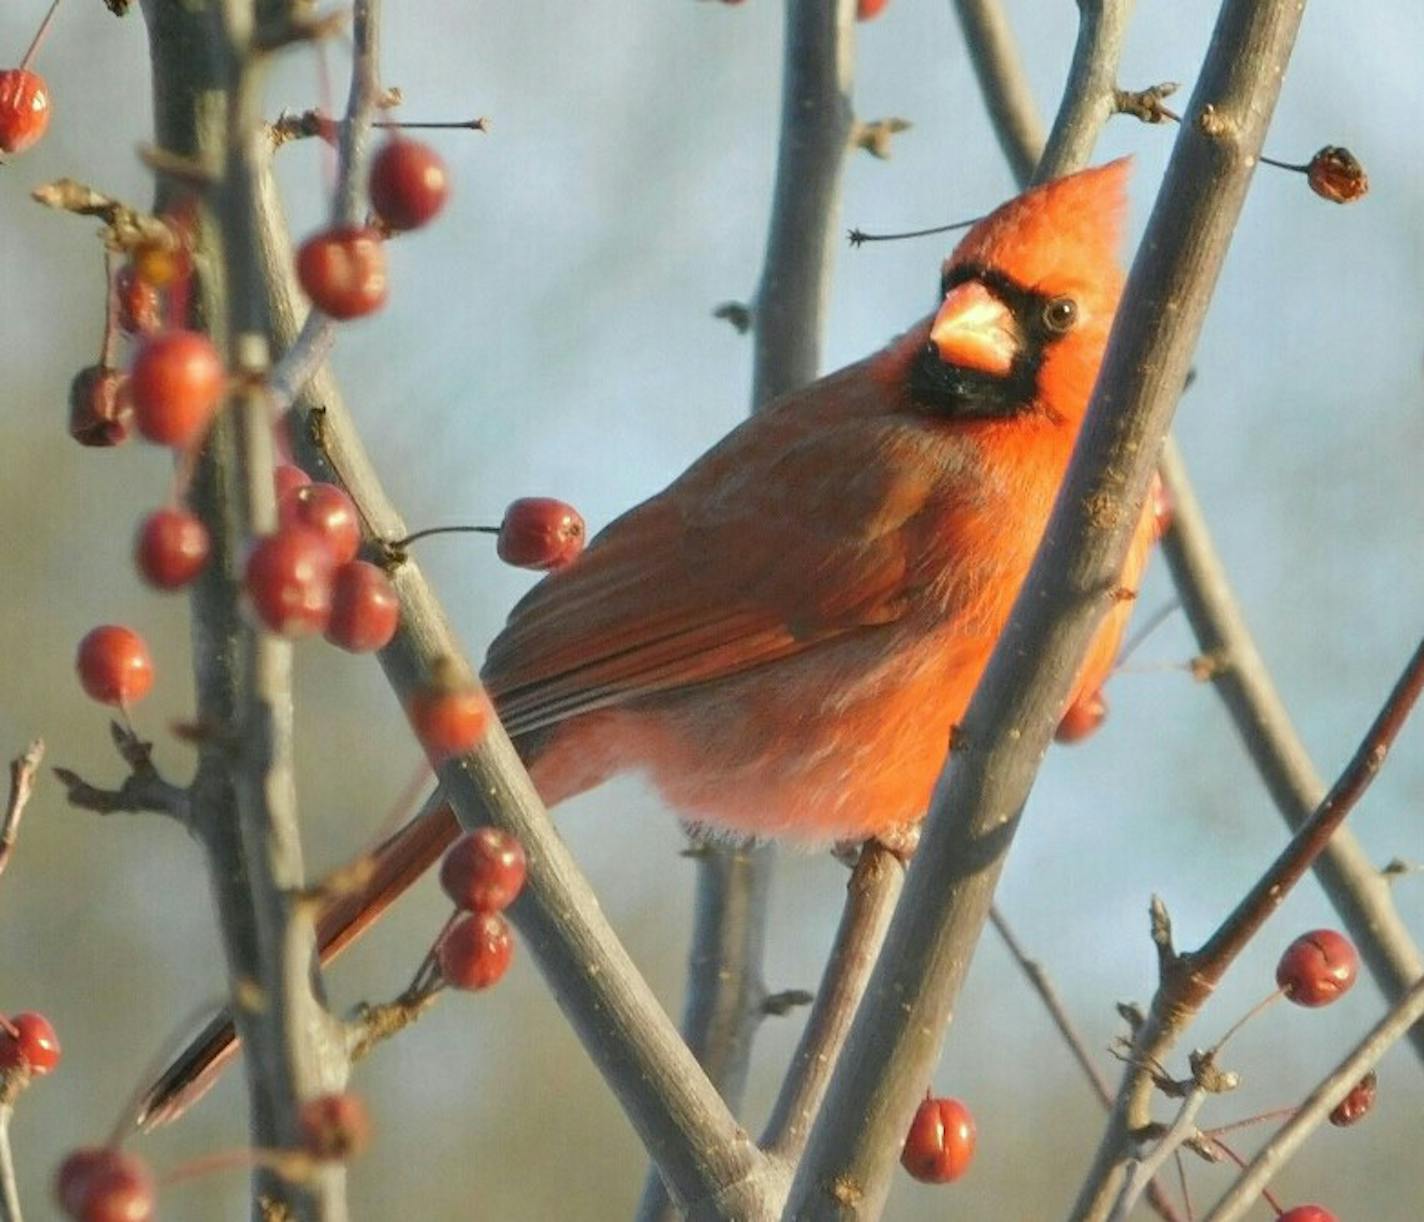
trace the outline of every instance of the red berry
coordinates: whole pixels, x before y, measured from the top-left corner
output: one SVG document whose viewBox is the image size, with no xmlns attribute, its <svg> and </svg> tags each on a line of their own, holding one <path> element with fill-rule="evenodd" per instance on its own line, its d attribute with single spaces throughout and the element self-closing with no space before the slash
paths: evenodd
<svg viewBox="0 0 1424 1222">
<path fill-rule="evenodd" d="M 0 1017 L 0 1072 L 24 1067 L 35 1076 L 46 1075 L 58 1065 L 61 1054 L 60 1044 L 52 1026 L 43 1015 L 33 1012 L 23 1012 L 6 1019 Z"/>
<path fill-rule="evenodd" d="M 857 20 L 862 21 L 870 20 L 878 16 L 888 5 L 889 0 L 857 0 Z"/>
<path fill-rule="evenodd" d="M 166 590 L 178 589 L 190 583 L 204 567 L 210 552 L 210 540 L 206 526 L 194 515 L 181 509 L 165 508 L 152 513 L 140 524 L 135 543 L 135 562 L 141 576 L 152 586 Z"/>
<path fill-rule="evenodd" d="M 483 827 L 462 837 L 444 855 L 440 869 L 440 884 L 456 906 L 474 912 L 495 912 L 506 908 L 518 895 L 525 881 L 527 863 L 524 851 L 518 839 L 503 831 L 492 827 Z"/>
<path fill-rule="evenodd" d="M 1329 1118 L 1331 1124 L 1337 1127 L 1350 1127 L 1365 1117 L 1374 1106 L 1377 1093 L 1377 1074 L 1371 1070 L 1355 1085 L 1347 1095 L 1330 1113 Z"/>
<path fill-rule="evenodd" d="M 69 392 L 69 433 L 82 445 L 93 447 L 109 447 L 127 441 L 133 421 L 133 407 L 128 393 L 127 376 L 120 371 L 101 365 L 92 365 L 81 370 L 72 380 Z"/>
<path fill-rule="evenodd" d="M 539 570 L 563 568 L 583 550 L 586 534 L 583 518 L 570 505 L 556 499 L 535 497 L 515 500 L 507 509 L 496 540 L 499 558 L 512 565 Z"/>
<path fill-rule="evenodd" d="M 130 388 L 138 431 L 152 442 L 183 448 L 200 439 L 221 399 L 226 375 L 218 351 L 207 336 L 193 331 L 173 330 L 154 335 L 145 340 L 132 364 Z"/>
<path fill-rule="evenodd" d="M 385 302 L 388 292 L 385 256 L 380 235 L 371 228 L 339 226 L 319 233 L 303 243 L 297 254 L 297 272 L 300 283 L 316 307 L 335 319 L 350 319 L 371 313 Z"/>
<path fill-rule="evenodd" d="M 279 519 L 283 525 L 302 525 L 318 533 L 326 542 L 336 564 L 345 564 L 355 558 L 360 547 L 361 531 L 358 512 L 350 497 L 339 487 L 333 484 L 308 482 L 290 491 L 279 503 Z"/>
<path fill-rule="evenodd" d="M 371 1124 L 366 1107 L 358 1096 L 347 1093 L 336 1093 L 309 1099 L 301 1105 L 298 1120 L 302 1135 L 302 1148 L 320 1162 L 341 1162 L 360 1154 L 369 1145 Z"/>
<path fill-rule="evenodd" d="M 948 1183 L 959 1179 L 967 1170 L 974 1156 L 977 1134 L 973 1117 L 966 1105 L 957 1099 L 930 1097 L 921 1103 L 911 1124 L 901 1155 L 902 1164 L 912 1177 L 927 1183 Z"/>
<path fill-rule="evenodd" d="M 101 703 L 127 707 L 142 699 L 151 689 L 154 679 L 153 663 L 145 641 L 128 627 L 104 625 L 91 630 L 81 641 L 78 649 L 76 666 L 81 684 L 90 697 Z"/>
<path fill-rule="evenodd" d="M 465 753 L 477 745 L 483 738 L 488 726 L 490 715 L 488 703 L 482 692 L 474 688 L 442 688 L 428 689 L 416 694 L 410 703 L 408 713 L 413 728 L 426 753 L 438 760 Z"/>
<path fill-rule="evenodd" d="M 155 1186 L 146 1165 L 136 1157 L 111 1147 L 92 1147 L 75 1150 L 61 1164 L 56 1177 L 55 1191 L 62 1210 L 70 1218 L 80 1222 L 147 1222 L 154 1217 Z"/>
<path fill-rule="evenodd" d="M 432 147 L 417 141 L 398 137 L 389 140 L 373 159 L 369 181 L 369 194 L 372 207 L 385 225 L 392 230 L 411 230 L 425 225 L 439 213 L 449 197 L 450 185 L 444 162 Z"/>
<path fill-rule="evenodd" d="M 1055 741 L 1067 744 L 1077 743 L 1089 737 L 1099 729 L 1107 715 L 1108 707 L 1102 692 L 1098 691 L 1079 698 L 1066 709 L 1055 732 Z"/>
<path fill-rule="evenodd" d="M 333 577 L 336 566 L 326 540 L 316 531 L 302 525 L 289 525 L 257 540 L 248 556 L 244 577 L 244 588 L 261 622 L 274 632 L 293 638 L 324 631 L 330 615 Z"/>
<path fill-rule="evenodd" d="M 1351 988 L 1358 973 L 1358 955 L 1352 943 L 1343 935 L 1333 930 L 1323 929 L 1309 932 L 1295 939 L 1281 957 L 1276 970 L 1276 981 L 1287 997 L 1296 1004 L 1308 1007 L 1320 1007 L 1335 1001 Z"/>
<path fill-rule="evenodd" d="M 290 463 L 281 463 L 274 470 L 274 481 L 276 497 L 279 504 L 294 490 L 311 483 L 311 478 L 299 467 Z"/>
<path fill-rule="evenodd" d="M 1348 149 L 1334 146 L 1325 146 L 1312 157 L 1307 170 L 1307 180 L 1312 192 L 1334 203 L 1348 203 L 1363 197 L 1369 190 L 1368 177 L 1361 164 Z"/>
<path fill-rule="evenodd" d="M 1278 1216 L 1276 1222 L 1339 1222 L 1336 1214 L 1321 1206 L 1312 1203 L 1293 1207 Z"/>
<path fill-rule="evenodd" d="M 495 984 L 508 969 L 513 954 L 513 940 L 508 926 L 501 914 L 476 912 L 463 915 L 446 931 L 437 948 L 438 963 L 444 979 L 453 987 L 466 990 L 480 990 Z"/>
<path fill-rule="evenodd" d="M 157 331 L 162 327 L 162 297 L 157 287 L 140 277 L 132 264 L 125 264 L 116 274 L 114 288 L 118 324 L 121 329 L 132 335 Z"/>
<path fill-rule="evenodd" d="M 357 560 L 338 567 L 333 579 L 331 615 L 325 631 L 327 641 L 351 652 L 367 652 L 381 649 L 390 641 L 398 625 L 400 608 L 395 590 L 385 573 L 374 564 Z"/>
<path fill-rule="evenodd" d="M 33 146 L 45 133 L 51 117 L 49 90 L 45 81 L 39 74 L 22 68 L 0 70 L 0 153 L 18 154 Z"/>
</svg>

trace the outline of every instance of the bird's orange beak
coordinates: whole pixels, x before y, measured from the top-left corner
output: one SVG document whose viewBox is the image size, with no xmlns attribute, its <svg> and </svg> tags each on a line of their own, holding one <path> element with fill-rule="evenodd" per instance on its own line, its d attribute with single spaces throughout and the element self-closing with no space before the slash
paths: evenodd
<svg viewBox="0 0 1424 1222">
<path fill-rule="evenodd" d="M 1012 314 L 1006 305 L 983 285 L 975 281 L 968 281 L 950 289 L 930 326 L 930 339 L 942 360 L 950 364 L 995 375 L 1008 375 L 1023 342 Z"/>
</svg>

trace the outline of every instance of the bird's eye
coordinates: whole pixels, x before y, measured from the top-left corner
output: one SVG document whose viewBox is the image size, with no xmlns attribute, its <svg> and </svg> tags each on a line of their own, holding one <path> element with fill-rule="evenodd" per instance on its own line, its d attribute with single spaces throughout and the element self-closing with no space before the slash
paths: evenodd
<svg viewBox="0 0 1424 1222">
<path fill-rule="evenodd" d="M 1077 320 L 1078 309 L 1075 301 L 1071 297 L 1061 296 L 1051 300 L 1045 305 L 1043 313 L 1043 322 L 1048 329 L 1056 333 L 1063 333 L 1069 330 Z"/>
</svg>

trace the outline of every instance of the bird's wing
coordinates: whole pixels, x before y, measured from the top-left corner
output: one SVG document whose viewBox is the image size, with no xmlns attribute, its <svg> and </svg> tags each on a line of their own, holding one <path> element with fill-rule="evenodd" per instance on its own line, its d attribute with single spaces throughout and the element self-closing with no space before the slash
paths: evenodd
<svg viewBox="0 0 1424 1222">
<path fill-rule="evenodd" d="M 665 491 L 609 525 L 573 565 L 546 578 L 518 604 L 488 653 L 484 675 L 510 733 L 524 733 L 592 709 L 721 677 L 798 653 L 838 634 L 898 619 L 917 585 L 916 554 L 932 489 L 895 461 L 895 440 L 903 430 L 886 417 L 799 421 L 782 417 L 748 420 Z"/>
</svg>

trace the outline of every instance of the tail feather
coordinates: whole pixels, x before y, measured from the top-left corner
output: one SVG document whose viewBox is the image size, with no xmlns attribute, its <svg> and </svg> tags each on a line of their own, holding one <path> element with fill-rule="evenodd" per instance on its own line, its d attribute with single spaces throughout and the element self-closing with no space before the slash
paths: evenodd
<svg viewBox="0 0 1424 1222">
<path fill-rule="evenodd" d="M 459 825 L 450 806 L 442 804 L 435 812 L 415 819 L 391 836 L 374 851 L 372 874 L 363 887 L 334 901 L 317 918 L 317 944 L 322 965 L 329 963 L 357 938 L 438 859 L 459 834 Z M 135 1123 L 146 1132 L 174 1121 L 214 1085 L 218 1077 L 240 1048 L 229 1012 L 220 1011 L 142 1096 Z"/>
</svg>

